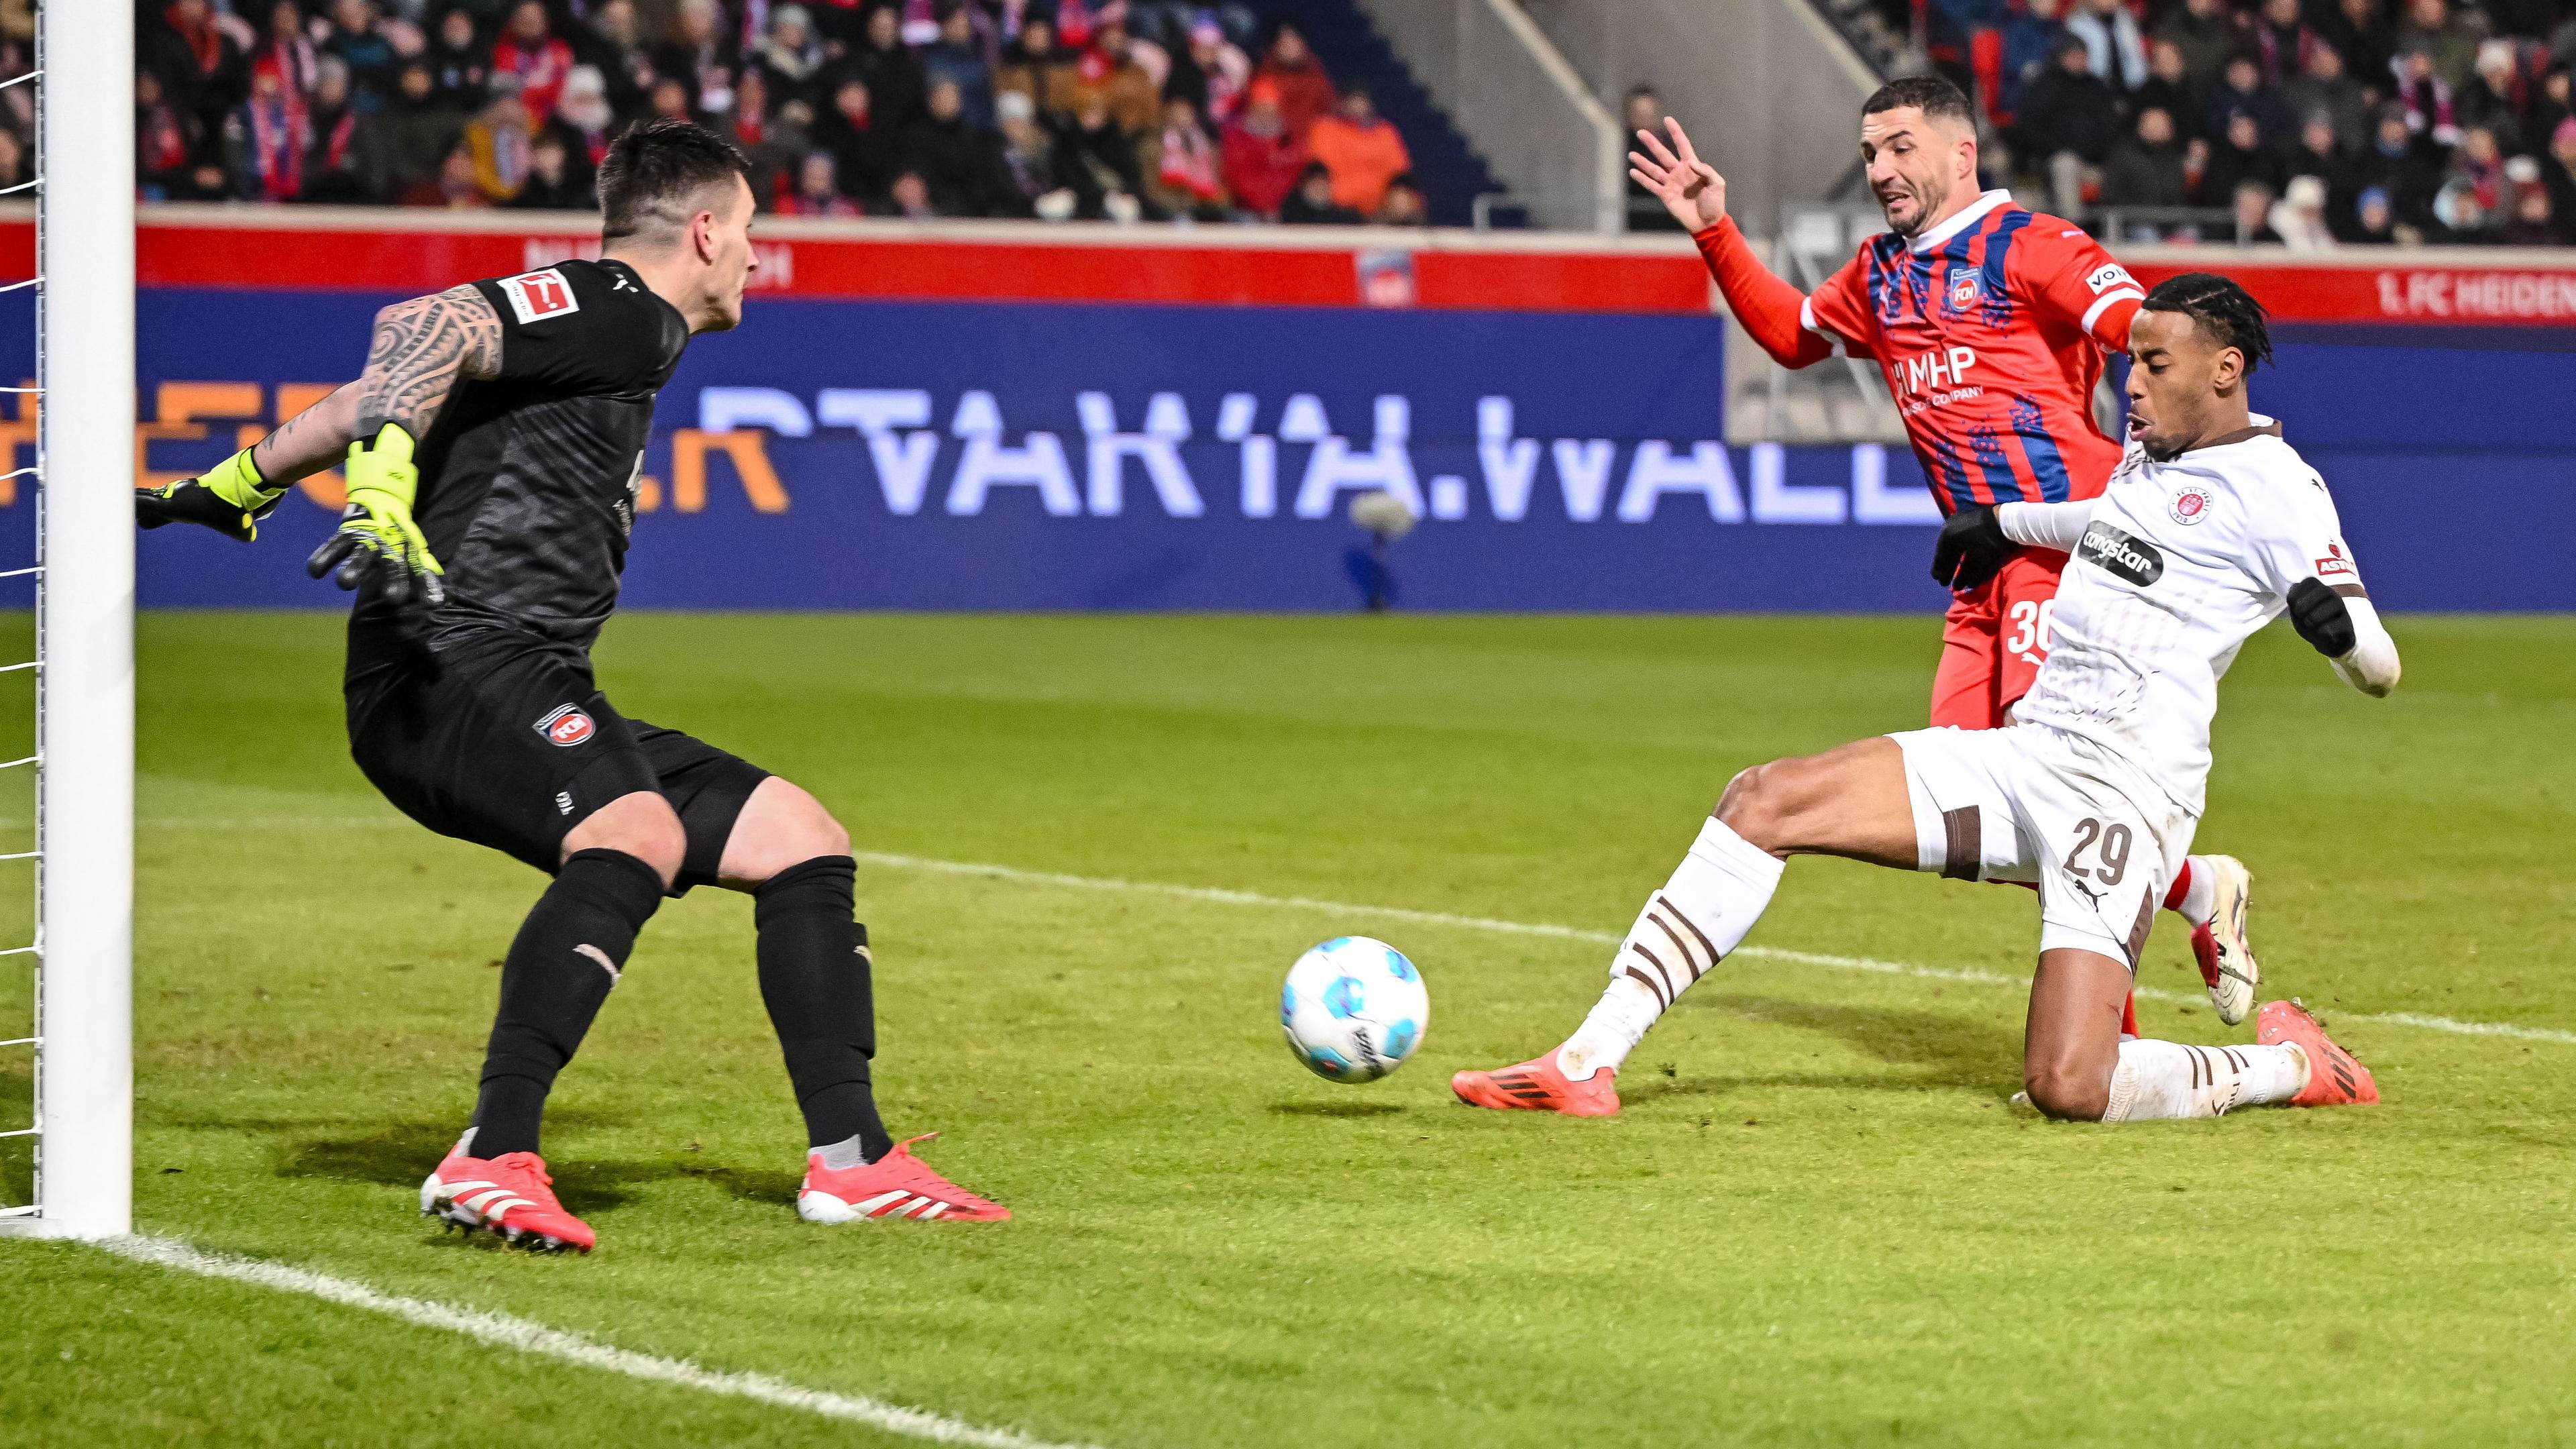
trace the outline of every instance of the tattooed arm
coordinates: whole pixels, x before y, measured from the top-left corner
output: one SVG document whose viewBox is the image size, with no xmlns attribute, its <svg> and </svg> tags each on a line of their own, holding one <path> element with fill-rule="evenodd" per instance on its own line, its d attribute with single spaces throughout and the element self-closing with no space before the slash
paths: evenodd
<svg viewBox="0 0 2576 1449">
<path fill-rule="evenodd" d="M 351 388 L 353 431 L 347 442 L 348 505 L 339 530 L 306 561 L 313 577 L 331 576 L 344 588 L 363 587 L 398 604 L 440 605 L 445 598 L 441 567 L 413 516 L 420 474 L 413 455 L 461 378 L 489 378 L 500 371 L 502 343 L 501 319 L 477 287 L 467 285 L 381 310 L 365 372 Z"/>
<path fill-rule="evenodd" d="M 160 487 L 136 489 L 137 523 L 145 530 L 183 521 L 214 529 L 241 542 L 254 541 L 260 524 L 294 483 L 331 466 L 341 459 L 355 433 L 357 383 L 338 388 L 267 435 L 251 448 L 243 449 L 202 474 Z"/>
<path fill-rule="evenodd" d="M 357 382 L 342 385 L 268 434 L 251 450 L 251 461 L 261 478 L 274 487 L 288 485 L 339 463 L 356 431 Z"/>
<path fill-rule="evenodd" d="M 502 347 L 501 319 L 480 291 L 470 284 L 387 307 L 379 313 L 366 371 L 207 473 L 156 489 L 136 489 L 137 523 L 146 530 L 181 521 L 209 527 L 243 542 L 257 538 L 257 527 L 293 483 L 351 456 L 353 497 L 367 480 L 393 482 L 399 520 L 378 504 L 368 509 L 368 527 L 391 532 L 326 546 L 336 567 L 355 546 L 369 555 L 355 562 L 365 567 L 392 556 L 409 572 L 435 574 L 438 567 L 409 525 L 411 447 L 430 427 L 460 378 L 488 378 L 499 372 Z M 395 452 L 378 456 L 389 442 Z"/>
<path fill-rule="evenodd" d="M 468 284 L 380 310 L 366 368 L 356 385 L 350 432 L 338 440 L 338 446 L 377 435 L 387 423 L 398 425 L 414 439 L 425 436 L 459 378 L 481 379 L 497 375 L 501 367 L 502 321 L 480 289 Z"/>
<path fill-rule="evenodd" d="M 253 450 L 251 460 L 262 481 L 281 487 L 340 463 L 353 439 L 372 434 L 386 421 L 400 422 L 416 437 L 423 436 L 458 377 L 487 378 L 498 370 L 501 346 L 500 320 L 478 289 L 468 285 L 391 306 L 379 312 L 366 375 L 338 388 L 271 432 Z M 383 401 L 370 411 L 362 402 L 398 396 L 425 399 L 416 416 L 408 417 Z M 375 422 L 362 430 L 362 415 Z"/>
</svg>

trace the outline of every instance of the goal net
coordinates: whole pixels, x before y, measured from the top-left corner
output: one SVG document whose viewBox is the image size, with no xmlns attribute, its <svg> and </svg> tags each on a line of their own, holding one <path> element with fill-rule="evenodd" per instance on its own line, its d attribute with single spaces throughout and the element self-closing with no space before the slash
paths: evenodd
<svg viewBox="0 0 2576 1449">
<path fill-rule="evenodd" d="M 0 638 L 27 643 L 0 660 L 0 716 L 33 706 L 32 743 L 0 760 L 0 801 L 18 802 L 0 839 L 0 873 L 0 899 L 28 902 L 0 912 L 0 963 L 16 1020 L 0 1020 L 0 1083 L 16 1083 L 0 1133 L 0 1231 L 86 1238 L 131 1231 L 133 701 L 135 284 L 134 7 L 119 0 L 40 0 L 34 68 L 11 86 L 35 91 L 36 138 L 30 181 L 0 190 L 11 203 L 36 198 L 34 274 L 15 281 L 0 305 L 35 306 L 33 384 L 15 391 L 16 418 L 36 418 L 32 463 L 16 445 L 1 470 L 38 516 L 32 557 L 0 557 L 0 576 L 35 581 L 34 628 L 0 631 Z M 21 737 L 0 724 L 0 748 Z"/>
</svg>

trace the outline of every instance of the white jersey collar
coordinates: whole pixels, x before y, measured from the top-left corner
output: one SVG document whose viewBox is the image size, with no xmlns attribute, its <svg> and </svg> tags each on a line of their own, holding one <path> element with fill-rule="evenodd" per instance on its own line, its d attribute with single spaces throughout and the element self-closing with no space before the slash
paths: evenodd
<svg viewBox="0 0 2576 1449">
<path fill-rule="evenodd" d="M 1936 226 L 1908 240 L 1910 252 L 1919 255 L 1927 253 L 1945 244 L 1958 234 L 1998 207 L 2012 204 L 2010 191 L 1999 189 L 1983 192 L 1978 200 Z"/>
<path fill-rule="evenodd" d="M 2254 441 L 2266 437 L 2280 439 L 2286 435 L 2278 419 L 2263 414 L 2249 412 L 2249 424 L 2246 428 L 2226 435 L 2188 451 L 2199 452 Z"/>
<path fill-rule="evenodd" d="M 2201 455 L 2266 438 L 2285 441 L 2285 430 L 2278 419 L 2264 414 L 2249 412 L 2249 423 L 2247 427 L 2193 447 L 2167 458 L 2159 458 L 2145 451 L 2142 444 L 2130 444 L 2131 449 L 2150 467 L 2167 466 L 2185 466 Z"/>
</svg>

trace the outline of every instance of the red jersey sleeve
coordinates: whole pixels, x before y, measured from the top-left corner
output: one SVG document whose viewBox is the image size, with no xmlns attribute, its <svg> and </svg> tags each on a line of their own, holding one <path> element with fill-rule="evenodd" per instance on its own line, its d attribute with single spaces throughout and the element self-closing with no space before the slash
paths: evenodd
<svg viewBox="0 0 2576 1449">
<path fill-rule="evenodd" d="M 1833 354 L 1830 344 L 1801 326 L 1804 298 L 1792 285 L 1768 271 L 1729 216 L 1693 237 L 1732 314 L 1765 351 L 1786 368 L 1804 368 Z"/>
<path fill-rule="evenodd" d="M 1807 297 L 1801 316 L 1802 326 L 1840 345 L 1848 356 L 1875 358 L 1876 317 L 1867 292 L 1866 247 Z"/>
<path fill-rule="evenodd" d="M 2046 317 L 2054 317 L 2112 352 L 2126 352 L 2130 321 L 2145 295 L 2144 290 L 2096 240 L 2062 219 L 2042 215 L 2035 218 L 2010 256 L 2011 282 Z"/>
</svg>

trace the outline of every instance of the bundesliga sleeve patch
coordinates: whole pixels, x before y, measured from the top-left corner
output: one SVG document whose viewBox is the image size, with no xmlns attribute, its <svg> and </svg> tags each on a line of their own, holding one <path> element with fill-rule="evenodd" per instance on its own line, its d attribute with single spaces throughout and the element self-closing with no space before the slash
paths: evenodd
<svg viewBox="0 0 2576 1449">
<path fill-rule="evenodd" d="M 502 280 L 499 285 L 520 324 L 524 326 L 552 317 L 567 315 L 579 311 L 579 305 L 567 280 L 558 269 L 550 268 Z"/>
</svg>

